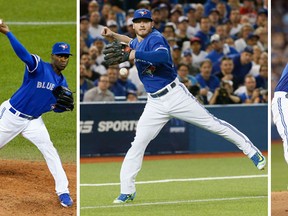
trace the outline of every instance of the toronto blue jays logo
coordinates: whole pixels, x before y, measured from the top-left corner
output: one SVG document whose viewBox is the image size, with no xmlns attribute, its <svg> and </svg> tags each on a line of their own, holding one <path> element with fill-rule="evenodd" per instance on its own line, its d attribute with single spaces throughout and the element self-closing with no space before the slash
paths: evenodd
<svg viewBox="0 0 288 216">
<path fill-rule="evenodd" d="M 140 11 L 138 12 L 142 15 L 140 16 L 143 16 L 147 14 L 147 11 Z"/>
<path fill-rule="evenodd" d="M 68 45 L 66 44 L 60 44 L 62 45 L 58 45 L 64 50 L 68 48 Z"/>
<path fill-rule="evenodd" d="M 152 65 L 149 65 L 143 72 L 143 74 L 146 74 L 150 76 L 151 77 L 153 77 L 153 74 L 156 69 L 156 67 Z"/>
</svg>

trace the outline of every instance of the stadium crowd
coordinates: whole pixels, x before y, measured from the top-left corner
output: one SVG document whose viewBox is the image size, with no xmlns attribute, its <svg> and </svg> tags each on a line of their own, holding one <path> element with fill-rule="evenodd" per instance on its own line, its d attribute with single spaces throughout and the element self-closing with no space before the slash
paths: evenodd
<svg viewBox="0 0 288 216">
<path fill-rule="evenodd" d="M 196 1 L 192 4 L 179 0 L 152 0 L 130 1 L 80 0 L 80 82 L 81 96 L 80 101 L 109 101 L 120 100 L 135 101 L 145 99 L 146 94 L 133 61 L 124 62 L 118 65 L 107 66 L 103 64 L 104 60 L 103 50 L 109 41 L 101 36 L 101 31 L 105 25 L 113 31 L 135 38 L 132 19 L 136 9 L 145 8 L 151 10 L 155 28 L 162 33 L 169 43 L 171 48 L 171 56 L 180 80 L 199 101 L 204 104 L 267 103 L 268 97 L 268 0 L 230 0 L 224 1 L 218 0 Z M 119 74 L 119 69 L 124 67 L 128 69 L 128 74 L 124 76 Z M 279 40 L 274 40 L 275 44 L 279 46 Z M 282 54 L 277 52 L 278 57 Z"/>
</svg>

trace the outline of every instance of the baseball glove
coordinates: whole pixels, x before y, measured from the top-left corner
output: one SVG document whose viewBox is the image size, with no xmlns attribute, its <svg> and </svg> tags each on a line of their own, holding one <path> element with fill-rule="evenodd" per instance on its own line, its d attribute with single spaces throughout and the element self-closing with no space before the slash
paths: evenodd
<svg viewBox="0 0 288 216">
<path fill-rule="evenodd" d="M 54 88 L 52 92 L 55 97 L 57 100 L 56 104 L 54 105 L 54 109 L 55 109 L 63 111 L 72 111 L 74 108 L 74 102 L 73 95 L 72 91 L 68 88 L 63 86 L 58 86 Z"/>
<path fill-rule="evenodd" d="M 119 64 L 121 63 L 129 60 L 130 51 L 128 52 L 124 51 L 124 49 L 119 41 L 114 41 L 106 46 L 103 52 L 105 56 L 104 59 L 104 64 L 108 66 L 111 65 Z"/>
</svg>

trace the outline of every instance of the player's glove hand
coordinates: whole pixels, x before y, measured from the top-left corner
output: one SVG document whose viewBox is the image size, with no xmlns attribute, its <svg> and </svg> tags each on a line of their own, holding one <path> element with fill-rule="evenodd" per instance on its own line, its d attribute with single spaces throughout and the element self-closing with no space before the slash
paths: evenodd
<svg viewBox="0 0 288 216">
<path fill-rule="evenodd" d="M 73 93 L 69 88 L 62 86 L 58 86 L 54 88 L 52 92 L 55 97 L 57 101 L 55 105 L 54 104 L 54 109 L 62 111 L 72 111 L 74 108 L 74 104 Z"/>
<path fill-rule="evenodd" d="M 129 59 L 130 52 L 128 52 L 124 51 L 124 50 L 121 43 L 118 41 L 114 41 L 106 46 L 103 52 L 105 56 L 104 59 L 104 65 L 108 66 L 111 65 L 119 64 L 123 62 L 128 61 Z"/>
</svg>

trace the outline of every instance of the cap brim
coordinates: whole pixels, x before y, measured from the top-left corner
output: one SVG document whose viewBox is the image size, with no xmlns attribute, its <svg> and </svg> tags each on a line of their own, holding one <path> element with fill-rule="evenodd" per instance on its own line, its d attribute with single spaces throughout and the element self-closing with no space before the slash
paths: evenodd
<svg viewBox="0 0 288 216">
<path fill-rule="evenodd" d="M 146 19 L 152 21 L 150 22 L 154 21 L 150 18 L 144 18 L 146 17 L 142 18 L 144 17 L 140 17 L 138 18 L 133 18 L 132 21 L 133 23 L 135 20 L 142 19 Z"/>
<path fill-rule="evenodd" d="M 72 56 L 74 54 L 68 53 L 58 52 L 56 53 L 51 53 L 54 55 L 61 55 L 59 54 L 71 55 Z"/>
</svg>

